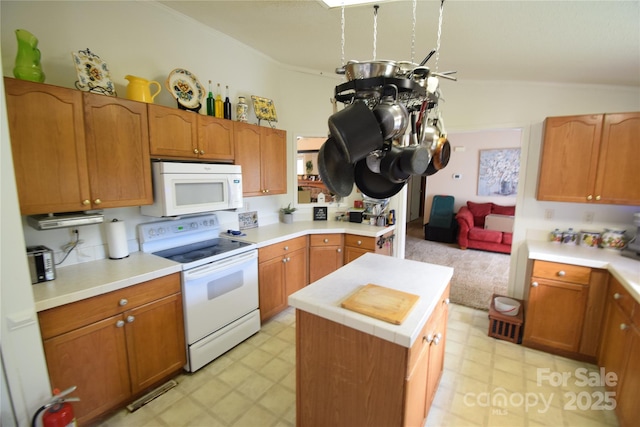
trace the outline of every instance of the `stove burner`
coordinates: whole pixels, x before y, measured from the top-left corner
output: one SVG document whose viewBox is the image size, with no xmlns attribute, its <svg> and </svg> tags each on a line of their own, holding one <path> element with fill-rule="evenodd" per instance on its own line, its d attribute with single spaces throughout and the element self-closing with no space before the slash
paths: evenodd
<svg viewBox="0 0 640 427">
<path fill-rule="evenodd" d="M 175 261 L 184 264 L 212 257 L 251 245 L 248 243 L 225 239 L 217 238 L 215 239 L 191 244 L 184 246 L 176 247 L 153 253 L 155 255 Z"/>
</svg>

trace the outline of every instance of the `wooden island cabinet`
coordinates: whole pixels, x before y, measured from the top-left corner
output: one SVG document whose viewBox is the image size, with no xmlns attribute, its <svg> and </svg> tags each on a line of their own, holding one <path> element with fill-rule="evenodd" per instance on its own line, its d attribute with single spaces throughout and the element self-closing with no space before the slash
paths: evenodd
<svg viewBox="0 0 640 427">
<path fill-rule="evenodd" d="M 449 268 L 368 253 L 348 264 L 329 277 L 323 278 L 291 296 L 289 301 L 296 309 L 296 422 L 298 427 L 317 426 L 353 427 L 366 426 L 423 426 L 443 371 L 446 326 L 448 307 L 449 284 L 453 270 Z M 399 326 L 342 308 L 339 303 L 366 283 L 374 283 L 420 296 L 419 300 Z"/>
<path fill-rule="evenodd" d="M 46 360 L 52 387 L 62 390 L 77 385 L 76 395 L 82 399 L 73 404 L 76 417 L 80 425 L 88 424 L 106 413 L 139 396 L 181 370 L 186 363 L 186 353 L 181 288 L 179 272 L 94 297 L 42 311 L 38 313 Z"/>
</svg>

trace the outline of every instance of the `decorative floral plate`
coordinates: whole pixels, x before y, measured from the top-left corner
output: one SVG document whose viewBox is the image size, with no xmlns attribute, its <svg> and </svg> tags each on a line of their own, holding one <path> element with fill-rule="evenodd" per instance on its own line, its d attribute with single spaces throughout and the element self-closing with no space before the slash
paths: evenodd
<svg viewBox="0 0 640 427">
<path fill-rule="evenodd" d="M 81 50 L 77 52 L 71 52 L 77 72 L 78 80 L 75 84 L 77 88 L 81 90 L 99 93 L 111 96 L 116 96 L 115 88 L 110 76 L 109 70 L 106 63 L 97 55 L 93 54 L 88 48 L 85 50 Z"/>
<path fill-rule="evenodd" d="M 255 113 L 258 120 L 266 120 L 269 122 L 277 122 L 277 117 L 274 104 L 271 99 L 264 98 L 252 95 L 251 97 L 252 99 Z"/>
<path fill-rule="evenodd" d="M 179 68 L 175 68 L 168 76 L 166 82 L 166 86 L 170 93 L 177 99 L 178 103 L 188 109 L 200 108 L 199 107 L 205 97 L 205 90 L 198 80 L 197 77 L 187 70 Z"/>
</svg>

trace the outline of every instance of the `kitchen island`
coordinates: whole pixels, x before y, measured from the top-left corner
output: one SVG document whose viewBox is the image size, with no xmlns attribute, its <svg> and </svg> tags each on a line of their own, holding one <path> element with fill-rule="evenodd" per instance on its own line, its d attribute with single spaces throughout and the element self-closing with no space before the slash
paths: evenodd
<svg viewBox="0 0 640 427">
<path fill-rule="evenodd" d="M 330 425 L 335 426 L 422 426 L 430 406 L 442 372 L 449 288 L 449 283 L 453 274 L 453 268 L 368 253 L 290 296 L 289 304 L 296 308 L 296 361 L 297 367 L 296 390 L 296 418 L 298 426 Z M 419 296 L 418 300 L 401 324 L 397 325 L 342 308 L 341 303 L 369 283 Z"/>
</svg>

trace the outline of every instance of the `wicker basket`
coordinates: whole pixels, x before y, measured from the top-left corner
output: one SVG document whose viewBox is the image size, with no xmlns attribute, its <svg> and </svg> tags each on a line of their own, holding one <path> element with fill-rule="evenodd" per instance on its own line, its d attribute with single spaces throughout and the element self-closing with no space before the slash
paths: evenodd
<svg viewBox="0 0 640 427">
<path fill-rule="evenodd" d="M 488 335 L 495 338 L 512 342 L 517 344 L 521 343 L 522 337 L 524 318 L 524 306 L 522 300 L 515 300 L 521 303 L 519 313 L 515 316 L 510 316 L 502 314 L 496 310 L 494 302 L 495 298 L 502 295 L 493 294 L 491 300 L 489 312 L 489 326 Z"/>
</svg>

